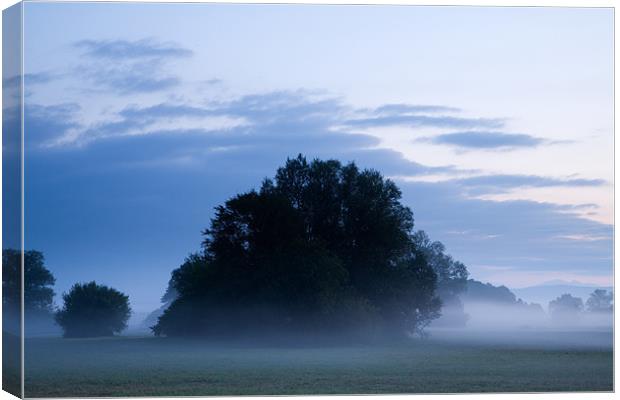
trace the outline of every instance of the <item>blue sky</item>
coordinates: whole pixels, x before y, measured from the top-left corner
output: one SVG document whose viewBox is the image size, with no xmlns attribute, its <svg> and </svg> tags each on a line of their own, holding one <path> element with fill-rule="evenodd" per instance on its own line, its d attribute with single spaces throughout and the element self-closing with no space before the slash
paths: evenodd
<svg viewBox="0 0 620 400">
<path fill-rule="evenodd" d="M 26 247 L 43 250 L 61 293 L 77 281 L 96 280 L 127 291 L 137 312 L 156 308 L 170 274 L 190 252 L 198 249 L 214 207 L 233 195 L 257 186 L 289 157 L 301 152 L 310 157 L 336 158 L 379 170 L 400 184 L 405 202 L 413 209 L 417 228 L 445 243 L 450 253 L 467 264 L 473 278 L 520 287 L 557 279 L 606 284 L 612 281 L 613 165 L 613 13 L 609 9 L 356 6 L 63 3 L 25 3 Z"/>
</svg>

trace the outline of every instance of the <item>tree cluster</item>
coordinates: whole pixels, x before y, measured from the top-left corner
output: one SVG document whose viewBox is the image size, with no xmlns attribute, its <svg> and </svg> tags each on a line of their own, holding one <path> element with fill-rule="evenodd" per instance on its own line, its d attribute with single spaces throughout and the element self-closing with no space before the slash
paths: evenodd
<svg viewBox="0 0 620 400">
<path fill-rule="evenodd" d="M 11 318 L 5 318 L 5 322 L 12 323 L 19 320 L 22 297 L 22 253 L 23 255 L 23 300 L 26 332 L 33 328 L 55 321 L 63 330 L 65 337 L 79 337 L 110 336 L 123 330 L 131 313 L 128 297 L 116 290 L 93 282 L 74 285 L 68 293 L 63 294 L 63 307 L 59 310 L 55 309 L 53 299 L 55 295 L 53 287 L 56 281 L 53 275 L 46 267 L 43 253 L 35 250 L 21 251 L 14 249 L 3 249 L 2 260 L 3 312 Z"/>
<path fill-rule="evenodd" d="M 552 317 L 559 321 L 570 321 L 585 312 L 593 314 L 609 314 L 613 313 L 613 293 L 602 289 L 595 289 L 590 295 L 585 304 L 581 298 L 573 296 L 569 294 L 564 294 L 549 303 L 549 311 Z"/>
<path fill-rule="evenodd" d="M 374 170 L 361 170 L 353 163 L 344 165 L 334 160 L 308 162 L 301 154 L 278 169 L 274 179 L 266 179 L 260 188 L 233 197 L 217 208 L 209 228 L 205 230 L 202 251 L 191 255 L 172 273 L 169 288 L 176 296 L 153 328 L 154 334 L 172 336 L 223 336 L 279 333 L 310 334 L 325 332 L 342 334 L 403 335 L 418 333 L 440 314 L 440 296 L 450 300 L 467 278 L 466 268 L 443 255 L 443 246 L 429 241 L 424 234 L 414 235 L 412 210 L 400 203 L 401 192 L 393 182 Z"/>
</svg>

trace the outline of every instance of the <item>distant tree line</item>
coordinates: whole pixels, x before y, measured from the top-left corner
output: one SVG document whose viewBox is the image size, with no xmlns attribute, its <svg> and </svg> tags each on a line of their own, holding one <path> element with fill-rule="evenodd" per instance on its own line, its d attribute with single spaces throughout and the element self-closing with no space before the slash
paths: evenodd
<svg viewBox="0 0 620 400">
<path fill-rule="evenodd" d="M 484 283 L 470 278 L 467 282 L 466 289 L 461 296 L 461 299 L 466 302 L 479 303 L 486 303 L 498 305 L 512 306 L 523 311 L 528 311 L 540 314 L 544 313 L 542 306 L 537 303 L 528 303 L 517 297 L 510 289 L 503 285 L 495 286 L 489 283 Z"/>
<path fill-rule="evenodd" d="M 570 322 L 576 317 L 585 312 L 593 314 L 609 314 L 613 313 L 613 293 L 609 291 L 601 289 L 596 289 L 589 297 L 584 305 L 583 301 L 580 297 L 575 297 L 567 293 L 560 296 L 549 303 L 548 307 L 550 315 L 557 321 L 562 322 Z"/>
<path fill-rule="evenodd" d="M 581 298 L 565 293 L 548 303 L 548 314 L 555 322 L 572 323 L 576 323 L 575 319 L 580 315 L 603 315 L 613 313 L 613 292 L 602 289 L 595 289 L 589 296 L 585 304 Z M 479 303 L 508 306 L 514 307 L 523 311 L 528 311 L 543 314 L 544 311 L 541 305 L 536 303 L 527 303 L 520 299 L 509 289 L 505 286 L 495 286 L 491 284 L 469 279 L 467 282 L 466 289 L 460 295 L 461 300 L 467 303 Z"/>
</svg>

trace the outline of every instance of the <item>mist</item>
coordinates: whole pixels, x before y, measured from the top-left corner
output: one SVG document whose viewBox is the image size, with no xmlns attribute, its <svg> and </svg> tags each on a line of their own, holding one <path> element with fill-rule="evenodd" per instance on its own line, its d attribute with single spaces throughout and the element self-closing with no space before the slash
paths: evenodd
<svg viewBox="0 0 620 400">
<path fill-rule="evenodd" d="M 554 315 L 536 304 L 531 305 L 523 302 L 514 304 L 500 304 L 490 301 L 476 301 L 464 303 L 464 311 L 467 316 L 465 326 L 438 326 L 432 323 L 428 329 L 429 340 L 460 345 L 513 346 L 541 349 L 611 349 L 613 345 L 613 312 L 590 312 L 584 311 L 559 315 Z"/>
</svg>

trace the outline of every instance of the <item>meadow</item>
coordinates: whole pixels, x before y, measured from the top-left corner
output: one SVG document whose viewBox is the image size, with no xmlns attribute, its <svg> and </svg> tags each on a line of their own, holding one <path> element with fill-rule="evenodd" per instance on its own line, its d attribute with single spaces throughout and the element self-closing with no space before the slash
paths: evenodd
<svg viewBox="0 0 620 400">
<path fill-rule="evenodd" d="M 463 335 L 463 339 L 442 335 L 395 344 L 313 346 L 309 345 L 223 343 L 148 337 L 125 337 L 82 339 L 36 338 L 26 340 L 25 368 L 26 376 L 26 397 L 245 395 L 425 393 L 592 391 L 613 391 L 613 357 L 610 332 L 583 332 L 576 334 L 549 332 L 538 336 L 515 335 L 524 340 L 511 339 L 494 341 L 482 340 L 478 337 Z M 582 337 L 596 339 L 583 345 L 579 344 Z"/>
</svg>

